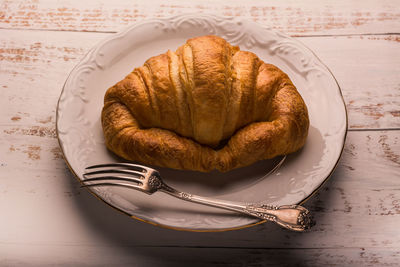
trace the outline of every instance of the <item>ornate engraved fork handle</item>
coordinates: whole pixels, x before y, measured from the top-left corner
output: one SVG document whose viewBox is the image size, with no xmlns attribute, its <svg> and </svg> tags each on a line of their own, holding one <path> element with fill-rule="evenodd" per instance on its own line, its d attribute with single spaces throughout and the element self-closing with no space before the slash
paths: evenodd
<svg viewBox="0 0 400 267">
<path fill-rule="evenodd" d="M 277 207 L 263 204 L 242 204 L 228 201 L 224 201 L 195 195 L 178 191 L 162 182 L 156 186 L 158 190 L 183 200 L 225 209 L 242 213 L 265 220 L 271 221 L 276 223 L 287 229 L 300 232 L 311 228 L 315 223 L 308 210 L 301 206 L 297 205 L 286 205 Z"/>
</svg>

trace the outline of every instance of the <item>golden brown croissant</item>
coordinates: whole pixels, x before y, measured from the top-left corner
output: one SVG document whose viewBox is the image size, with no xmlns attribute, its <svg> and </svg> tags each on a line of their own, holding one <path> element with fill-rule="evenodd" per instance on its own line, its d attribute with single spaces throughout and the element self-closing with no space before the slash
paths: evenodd
<svg viewBox="0 0 400 267">
<path fill-rule="evenodd" d="M 136 69 L 106 92 L 102 116 L 102 123 L 106 144 L 109 149 L 123 158 L 141 163 L 180 169 L 203 171 L 219 170 L 224 171 L 249 165 L 260 160 L 291 153 L 301 148 L 304 144 L 307 136 L 309 124 L 307 109 L 303 100 L 286 74 L 273 65 L 264 63 L 253 53 L 239 50 L 218 36 L 205 36 L 190 39 L 175 52 L 171 51 L 148 59 L 142 67 Z"/>
</svg>

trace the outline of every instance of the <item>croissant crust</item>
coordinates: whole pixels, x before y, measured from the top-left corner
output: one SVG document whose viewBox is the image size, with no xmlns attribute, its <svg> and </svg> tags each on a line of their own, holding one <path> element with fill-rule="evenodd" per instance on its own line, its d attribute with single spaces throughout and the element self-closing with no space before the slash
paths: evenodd
<svg viewBox="0 0 400 267">
<path fill-rule="evenodd" d="M 305 103 L 288 76 L 274 65 L 265 63 L 252 53 L 241 50 L 217 36 L 202 36 L 189 40 L 174 52 L 170 51 L 147 60 L 143 66 L 135 69 L 122 80 L 107 90 L 102 111 L 102 123 L 106 146 L 112 151 L 125 159 L 147 164 L 172 168 L 207 172 L 216 169 L 224 172 L 232 169 L 249 165 L 257 161 L 295 152 L 305 144 L 309 125 L 308 113 Z"/>
</svg>

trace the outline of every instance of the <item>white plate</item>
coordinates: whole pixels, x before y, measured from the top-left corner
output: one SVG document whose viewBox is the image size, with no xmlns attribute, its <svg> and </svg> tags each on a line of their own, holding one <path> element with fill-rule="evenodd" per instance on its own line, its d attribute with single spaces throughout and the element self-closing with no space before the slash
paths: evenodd
<svg viewBox="0 0 400 267">
<path fill-rule="evenodd" d="M 332 172 L 337 163 L 342 151 L 346 135 L 347 119 L 345 107 L 339 86 L 331 73 L 311 51 L 296 40 L 252 22 L 241 19 L 192 14 L 163 19 L 149 20 L 136 24 L 124 31 L 114 35 L 95 46 L 73 70 L 66 81 L 58 103 L 57 116 L 57 131 L 60 144 L 66 161 L 77 178 L 81 179 L 85 167 L 94 164 L 122 161 L 105 149 L 100 119 L 105 91 L 150 57 L 175 49 L 191 37 L 212 34 L 223 37 L 232 44 L 255 53 L 264 61 L 276 65 L 289 75 L 307 104 L 311 123 L 308 137 L 305 147 L 300 151 L 289 156 L 278 171 L 267 177 L 263 177 L 278 160 L 273 160 L 260 162 L 248 167 L 222 174 L 216 172 L 207 174 L 158 168 L 167 183 L 187 192 L 229 200 L 248 202 L 260 202 L 277 205 L 301 203 L 316 191 Z M 155 224 L 176 229 L 197 230 L 220 230 L 235 229 L 256 224 L 259 220 L 230 212 L 181 201 L 161 193 L 156 193 L 150 196 L 130 189 L 114 187 L 99 187 L 91 190 L 108 204 L 136 218 Z"/>
</svg>

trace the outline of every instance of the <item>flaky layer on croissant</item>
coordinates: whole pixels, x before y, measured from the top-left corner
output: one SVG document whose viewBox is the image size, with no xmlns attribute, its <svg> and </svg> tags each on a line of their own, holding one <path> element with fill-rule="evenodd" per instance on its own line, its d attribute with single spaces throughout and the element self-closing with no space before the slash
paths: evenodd
<svg viewBox="0 0 400 267">
<path fill-rule="evenodd" d="M 308 133 L 309 121 L 306 105 L 287 75 L 273 65 L 264 63 L 253 53 L 239 50 L 218 36 L 205 36 L 190 39 L 175 52 L 171 51 L 148 59 L 143 66 L 135 69 L 124 79 L 107 90 L 102 113 L 102 124 L 107 147 L 116 154 L 126 159 L 148 164 L 179 169 L 194 170 L 206 172 L 213 170 L 225 171 L 249 165 L 257 161 L 295 152 L 304 145 Z"/>
</svg>

